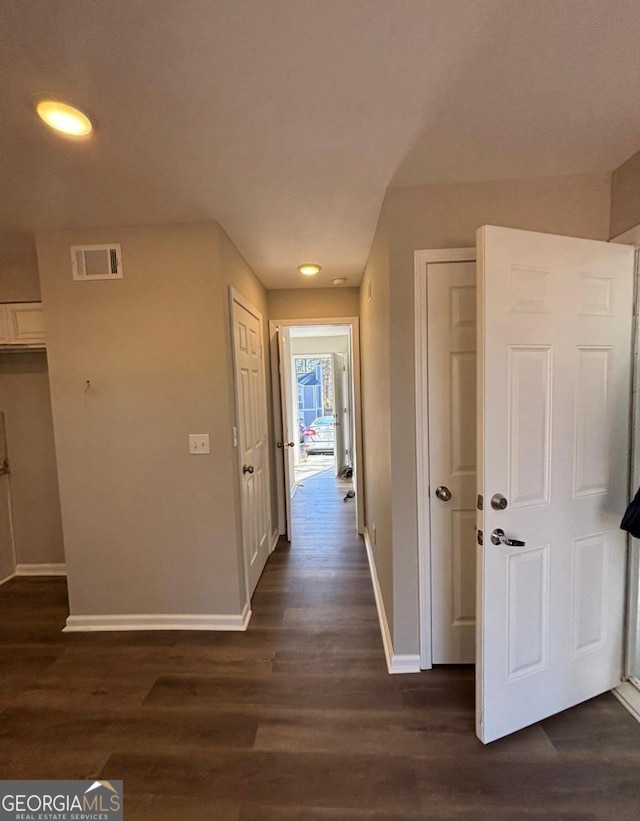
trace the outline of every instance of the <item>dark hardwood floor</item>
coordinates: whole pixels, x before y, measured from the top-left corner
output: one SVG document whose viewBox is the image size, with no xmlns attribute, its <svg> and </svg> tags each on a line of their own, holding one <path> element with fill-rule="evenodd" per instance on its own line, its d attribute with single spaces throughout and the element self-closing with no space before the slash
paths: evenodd
<svg viewBox="0 0 640 821">
<path fill-rule="evenodd" d="M 411 821 L 424 818 L 433 821 L 580 821 L 638 819 L 640 812 L 640 725 L 608 694 L 484 748 L 474 736 L 473 669 L 440 668 L 420 675 L 387 675 L 363 541 L 355 534 L 354 501 L 342 502 L 346 488 L 326 473 L 307 480 L 294 499 L 295 540 L 290 546 L 282 541 L 269 561 L 253 600 L 253 617 L 247 633 L 170 632 L 62 634 L 67 607 L 64 579 L 17 578 L 0 587 L 0 778 L 123 778 L 126 821 L 316 821 Z"/>
</svg>

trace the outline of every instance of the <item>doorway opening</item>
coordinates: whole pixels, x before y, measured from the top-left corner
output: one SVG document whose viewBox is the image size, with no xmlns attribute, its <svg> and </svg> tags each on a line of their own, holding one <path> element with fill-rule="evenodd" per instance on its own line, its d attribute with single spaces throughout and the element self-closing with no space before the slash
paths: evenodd
<svg viewBox="0 0 640 821">
<path fill-rule="evenodd" d="M 304 488 L 305 503 L 314 507 L 314 522 L 320 521 L 312 490 L 330 484 L 341 492 L 345 505 L 352 508 L 354 530 L 361 533 L 363 529 L 362 499 L 358 489 L 358 457 L 360 440 L 359 356 L 357 318 L 333 320 L 270 322 L 272 358 L 273 390 L 276 423 L 279 525 L 281 534 L 291 540 L 293 530 L 305 522 L 304 509 L 296 505 L 296 515 L 292 518 L 292 502 L 297 493 Z"/>
<path fill-rule="evenodd" d="M 0 348 L 0 583 L 14 576 L 65 576 L 65 562 L 47 358 L 45 349 L 36 346 L 20 348 L 16 346 Z"/>
</svg>

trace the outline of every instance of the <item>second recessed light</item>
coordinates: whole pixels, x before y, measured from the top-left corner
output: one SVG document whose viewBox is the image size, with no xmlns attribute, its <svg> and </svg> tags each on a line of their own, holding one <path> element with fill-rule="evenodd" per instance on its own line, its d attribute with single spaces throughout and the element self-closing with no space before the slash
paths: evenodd
<svg viewBox="0 0 640 821">
<path fill-rule="evenodd" d="M 48 126 L 57 131 L 75 137 L 87 136 L 92 130 L 92 124 L 88 117 L 81 111 L 65 103 L 53 100 L 41 100 L 36 107 L 37 113 Z"/>
<path fill-rule="evenodd" d="M 319 273 L 322 267 L 316 264 L 307 263 L 299 266 L 298 269 L 300 273 L 306 276 L 313 276 Z"/>
</svg>

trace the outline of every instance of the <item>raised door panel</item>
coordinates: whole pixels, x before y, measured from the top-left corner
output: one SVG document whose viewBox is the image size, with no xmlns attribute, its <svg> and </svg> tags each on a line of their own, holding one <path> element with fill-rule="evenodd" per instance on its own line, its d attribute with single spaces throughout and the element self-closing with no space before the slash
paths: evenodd
<svg viewBox="0 0 640 821">
<path fill-rule="evenodd" d="M 10 344 L 43 345 L 45 341 L 44 315 L 41 303 L 14 303 L 6 305 L 9 343 Z"/>
<path fill-rule="evenodd" d="M 546 504 L 549 500 L 551 442 L 551 348 L 547 346 L 511 346 L 509 350 L 508 463 L 509 467 L 508 496 L 512 508 Z"/>
<path fill-rule="evenodd" d="M 7 306 L 9 314 L 9 331 L 12 343 L 17 344 L 23 343 L 32 344 L 45 341 L 44 322 L 44 316 L 41 303 L 37 302 L 25 302 Z"/>
<path fill-rule="evenodd" d="M 612 347 L 588 347 L 580 346 L 577 350 L 575 405 L 574 492 L 576 497 L 607 493 L 609 488 L 610 452 L 611 433 L 609 407 L 610 395 L 610 362 L 612 354 Z"/>
<path fill-rule="evenodd" d="M 547 665 L 548 629 L 548 613 L 549 609 L 548 590 L 549 545 L 545 545 L 528 550 L 515 552 L 506 555 L 508 616 L 507 635 L 507 681 L 543 670 Z"/>
<path fill-rule="evenodd" d="M 573 539 L 572 572 L 572 651 L 575 656 L 591 652 L 600 648 L 605 640 L 607 631 L 606 621 L 608 590 L 606 582 L 608 562 L 606 533 L 597 533 Z"/>
</svg>

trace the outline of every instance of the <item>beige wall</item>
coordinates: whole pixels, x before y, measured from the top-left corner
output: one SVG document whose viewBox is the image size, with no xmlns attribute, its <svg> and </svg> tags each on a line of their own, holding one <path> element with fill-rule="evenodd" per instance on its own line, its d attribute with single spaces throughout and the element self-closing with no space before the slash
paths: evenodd
<svg viewBox="0 0 640 821">
<path fill-rule="evenodd" d="M 362 387 L 363 475 L 365 503 L 365 527 L 369 534 L 389 627 L 393 636 L 394 622 L 394 583 L 392 529 L 390 414 L 390 314 L 389 307 L 390 277 L 388 243 L 385 227 L 385 213 L 383 209 L 374 238 L 360 289 L 361 383 Z"/>
<path fill-rule="evenodd" d="M 271 320 L 315 319 L 358 316 L 359 308 L 359 292 L 357 288 L 337 288 L 268 290 L 269 316 Z"/>
<path fill-rule="evenodd" d="M 383 208 L 384 226 L 388 238 L 390 279 L 389 360 L 386 364 L 380 351 L 377 381 L 383 390 L 388 389 L 391 422 L 390 445 L 390 475 L 386 489 L 393 513 L 391 539 L 393 554 L 394 619 L 393 632 L 395 653 L 418 653 L 418 596 L 414 360 L 414 250 L 474 246 L 476 228 L 488 224 L 599 239 L 609 239 L 610 175 L 604 174 L 549 178 L 389 188 Z M 385 317 L 372 317 L 370 336 L 386 336 Z M 367 493 L 371 493 L 371 484 L 382 471 L 368 464 L 366 477 Z M 366 275 L 361 288 L 361 300 L 364 342 L 366 290 L 370 274 Z M 367 403 L 373 401 L 376 393 L 366 386 Z M 369 502 L 368 508 L 381 503 L 379 498 Z M 365 448 L 365 459 L 369 458 L 370 446 Z M 373 345 L 370 338 L 362 348 Z"/>
<path fill-rule="evenodd" d="M 232 401 L 230 386 L 227 279 L 245 290 L 247 296 L 265 304 L 265 297 L 215 223 L 49 233 L 38 236 L 37 245 L 48 338 L 51 390 L 72 614 L 239 614 L 244 603 L 239 556 L 237 465 L 231 437 Z M 118 241 L 122 246 L 124 280 L 74 283 L 70 272 L 69 245 Z M 210 432 L 211 455 L 189 456 L 188 433 Z"/>
<path fill-rule="evenodd" d="M 0 302 L 15 302 L 40 301 L 40 289 L 35 238 L 34 234 L 20 233 L 0 233 Z"/>
<path fill-rule="evenodd" d="M 640 224 L 640 150 L 613 172 L 611 188 L 611 208 L 610 237 L 615 237 L 631 228 Z"/>
<path fill-rule="evenodd" d="M 46 353 L 42 352 L 0 353 L 0 410 L 4 410 L 11 469 L 11 502 L 16 558 L 18 564 L 35 563 L 64 563 L 64 554 L 61 518 Z"/>
</svg>

